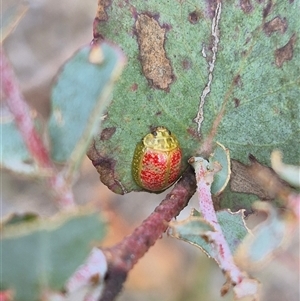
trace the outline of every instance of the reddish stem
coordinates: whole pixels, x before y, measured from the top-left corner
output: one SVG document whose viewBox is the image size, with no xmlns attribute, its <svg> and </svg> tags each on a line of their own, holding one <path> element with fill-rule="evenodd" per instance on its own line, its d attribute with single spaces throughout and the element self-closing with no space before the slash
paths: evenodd
<svg viewBox="0 0 300 301">
<path fill-rule="evenodd" d="M 103 250 L 106 256 L 108 263 L 108 269 L 106 285 L 100 301 L 109 301 L 113 300 L 121 290 L 128 273 L 137 262 L 162 235 L 167 230 L 169 222 L 180 213 L 183 208 L 187 205 L 189 200 L 195 192 L 196 186 L 194 174 L 190 167 L 184 174 L 179 182 L 176 184 L 172 190 L 154 211 L 140 226 L 135 229 L 133 233 L 125 238 L 118 244 L 110 248 Z"/>
<path fill-rule="evenodd" d="M 4 53 L 2 47 L 0 50 L 0 58 L 1 62 L 0 66 L 1 78 L 1 87 L 3 92 L 6 96 L 6 102 L 8 107 L 13 114 L 14 115 L 16 124 L 20 132 L 29 151 L 36 162 L 40 167 L 47 168 L 51 168 L 52 164 L 47 151 L 35 128 L 30 115 L 30 110 L 24 99 L 20 92 L 19 86 L 12 69 Z"/>
<path fill-rule="evenodd" d="M 228 244 L 225 238 L 221 227 L 218 220 L 214 207 L 211 191 L 211 185 L 213 181 L 215 170 L 209 165 L 208 161 L 201 158 L 194 158 L 194 162 L 193 164 L 195 169 L 197 185 L 197 191 L 199 203 L 199 208 L 202 215 L 204 219 L 211 224 L 214 230 L 207 233 L 208 238 L 210 242 L 212 249 L 211 253 L 213 257 L 218 263 L 222 270 L 227 273 L 230 277 L 232 283 L 237 284 L 241 282 L 244 276 L 235 264 Z"/>
<path fill-rule="evenodd" d="M 3 290 L 5 291 L 0 291 L 0 301 L 12 301 L 13 299 L 13 292 L 10 290 Z"/>
<path fill-rule="evenodd" d="M 4 53 L 3 49 L 0 46 L 0 61 L 1 83 L 1 89 L 6 98 L 6 102 L 8 107 L 14 116 L 16 124 L 32 157 L 38 166 L 41 168 L 50 170 L 50 176 L 48 183 L 54 193 L 58 203 L 62 207 L 72 206 L 74 202 L 73 194 L 69 186 L 62 175 L 55 173 L 55 168 L 52 162 L 48 151 L 38 133 L 30 116 L 30 109 L 23 97 L 20 91 L 18 83 L 11 66 Z"/>
</svg>

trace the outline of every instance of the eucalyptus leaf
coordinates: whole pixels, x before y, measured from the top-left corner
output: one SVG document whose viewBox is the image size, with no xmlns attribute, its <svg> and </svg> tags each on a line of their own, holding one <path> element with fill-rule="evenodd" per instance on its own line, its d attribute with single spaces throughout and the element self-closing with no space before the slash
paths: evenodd
<svg viewBox="0 0 300 301">
<path fill-rule="evenodd" d="M 128 64 L 121 79 L 116 85 L 112 102 L 108 109 L 108 115 L 94 138 L 94 143 L 88 154 L 100 174 L 101 179 L 112 191 L 123 194 L 135 190 L 141 190 L 133 180 L 131 166 L 134 150 L 138 142 L 155 126 L 166 126 L 179 140 L 183 153 L 182 171 L 187 165 L 187 160 L 198 152 L 202 142 L 210 135 L 229 149 L 232 158 L 247 163 L 248 153 L 252 154 L 261 162 L 269 165 L 271 150 L 278 148 L 283 151 L 287 163 L 296 164 L 300 157 L 299 139 L 300 81 L 300 44 L 296 36 L 300 29 L 297 1 L 254 1 L 248 2 L 235 0 L 220 2 L 220 18 L 215 18 L 216 2 L 206 1 L 146 1 L 135 0 L 121 4 L 112 0 L 111 4 L 99 3 L 101 12 L 95 20 L 95 32 L 99 35 L 111 40 L 120 45 L 128 57 Z M 199 109 L 200 98 L 209 83 L 209 76 L 211 76 L 210 92 L 206 95 L 203 108 L 204 121 L 201 123 L 200 136 L 197 132 L 197 125 L 194 121 Z M 216 29 L 216 19 L 219 23 Z"/>
<path fill-rule="evenodd" d="M 90 143 L 92 136 L 102 117 L 107 105 L 111 99 L 111 94 L 113 86 L 120 74 L 125 63 L 125 57 L 119 48 L 106 42 L 86 46 L 79 50 L 63 67 L 53 88 L 51 99 L 52 109 L 49 124 L 49 131 L 51 146 L 51 155 L 54 160 L 63 163 L 69 162 L 69 169 L 71 173 L 78 167 Z"/>
<path fill-rule="evenodd" d="M 189 218 L 183 221 L 175 222 L 170 223 L 171 235 L 181 240 L 183 240 L 193 245 L 198 247 L 206 253 L 210 257 L 214 257 L 210 243 L 205 240 L 206 235 L 205 232 L 209 231 L 213 231 L 213 228 L 202 218 L 200 213 L 196 210 L 194 208 Z M 227 242 L 232 253 L 234 253 L 239 245 L 247 234 L 248 234 L 248 230 L 245 224 L 242 211 L 235 213 L 225 210 L 217 212 L 217 217 L 223 233 Z"/>
<path fill-rule="evenodd" d="M 12 120 L 7 120 L 7 123 L 3 118 L 1 125 L 1 140 L 0 149 L 1 153 L 0 162 L 2 168 L 5 168 L 20 174 L 34 174 L 37 170 L 32 158 L 27 149 L 27 147 L 14 121 Z"/>
<path fill-rule="evenodd" d="M 40 300 L 41 293 L 48 289 L 61 290 L 65 282 L 84 260 L 88 255 L 93 245 L 104 237 L 104 223 L 99 214 L 86 209 L 82 209 L 69 213 L 61 213 L 56 216 L 49 219 L 35 219 L 32 221 L 27 221 L 4 225 L 2 226 L 1 247 L 1 270 L 2 276 L 0 282 L 1 290 L 9 289 L 14 291 L 14 301 L 35 301 Z"/>
</svg>

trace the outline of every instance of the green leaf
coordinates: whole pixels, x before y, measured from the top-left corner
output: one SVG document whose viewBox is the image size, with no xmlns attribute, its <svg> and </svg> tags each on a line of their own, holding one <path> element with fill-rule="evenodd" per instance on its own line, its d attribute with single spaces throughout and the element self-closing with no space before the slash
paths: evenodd
<svg viewBox="0 0 300 301">
<path fill-rule="evenodd" d="M 218 209 L 230 208 L 233 212 L 235 212 L 241 209 L 245 210 L 246 215 L 252 214 L 254 211 L 252 206 L 254 202 L 259 200 L 259 199 L 258 195 L 235 192 L 231 191 L 230 187 L 228 185 L 225 190 L 222 194 L 222 196 L 221 200 L 218 205 Z"/>
<path fill-rule="evenodd" d="M 6 123 L 4 119 L 1 125 L 1 138 L 0 149 L 1 153 L 0 162 L 2 168 L 5 168 L 20 174 L 32 174 L 36 172 L 36 169 L 31 156 L 28 151 L 23 139 L 14 121 L 8 119 Z"/>
<path fill-rule="evenodd" d="M 198 247 L 206 253 L 210 257 L 214 257 L 210 244 L 202 237 L 205 237 L 205 232 L 214 230 L 202 217 L 200 213 L 196 210 L 194 208 L 189 218 L 183 221 L 169 223 L 172 230 L 171 235 L 177 238 L 185 241 Z M 243 217 L 243 212 L 241 211 L 234 213 L 224 210 L 217 212 L 217 217 L 223 233 L 227 242 L 232 253 L 234 253 L 239 245 L 247 234 L 248 234 L 248 230 L 245 225 Z"/>
<path fill-rule="evenodd" d="M 209 157 L 210 166 L 213 166 L 214 162 L 215 162 L 221 165 L 222 169 L 214 175 L 214 179 L 211 188 L 212 194 L 220 194 L 225 188 L 229 181 L 231 172 L 230 155 L 228 149 L 227 149 L 222 145 L 218 143 L 217 143 L 216 147 L 214 150 L 213 154 Z"/>
<path fill-rule="evenodd" d="M 202 141 L 210 135 L 213 124 L 223 107 L 225 109 L 214 138 L 229 149 L 232 158 L 246 162 L 250 152 L 261 162 L 269 164 L 270 153 L 275 148 L 280 148 L 286 155 L 286 162 L 295 164 L 300 157 L 298 116 L 300 104 L 299 100 L 300 86 L 300 47 L 295 35 L 299 31 L 298 8 L 296 2 L 281 1 L 277 0 L 270 2 L 252 1 L 247 8 L 242 1 L 223 1 L 219 24 L 219 41 L 214 70 L 212 74 L 211 91 L 205 99 L 204 110 L 204 120 L 201 127 L 201 142 L 197 135 L 197 124 L 193 121 L 197 114 L 200 97 L 208 82 L 209 63 L 212 59 L 212 44 L 213 38 L 211 32 L 214 5 L 207 1 L 180 1 L 174 2 L 149 0 L 145 1 L 134 0 L 121 5 L 113 1 L 107 6 L 103 5 L 102 9 L 105 13 L 98 17 L 98 33 L 120 45 L 128 57 L 128 65 L 121 79 L 115 87 L 113 101 L 108 110 L 108 115 L 95 138 L 94 149 L 88 153 L 101 175 L 101 179 L 109 188 L 118 193 L 124 193 L 134 190 L 142 190 L 135 183 L 131 174 L 131 164 L 136 144 L 155 126 L 166 126 L 177 136 L 183 151 L 183 170 L 187 165 L 187 159 L 196 154 Z M 273 24 L 272 19 L 279 24 L 278 28 Z"/>
<path fill-rule="evenodd" d="M 2 229 L 1 250 L 1 290 L 6 289 L 10 289 L 15 291 L 15 301 L 33 301 L 38 300 L 42 292 L 47 289 L 61 290 L 65 282 L 68 278 L 84 260 L 87 256 L 93 244 L 103 238 L 104 234 L 104 224 L 98 213 L 94 213 L 86 209 L 82 209 L 71 213 L 62 213 L 50 219 L 41 219 L 21 223 L 4 225 Z"/>
<path fill-rule="evenodd" d="M 78 167 L 83 156 L 99 123 L 103 113 L 107 105 L 111 99 L 111 94 L 113 86 L 125 64 L 125 59 L 122 53 L 118 47 L 103 42 L 100 44 L 95 44 L 91 46 L 87 46 L 77 52 L 64 66 L 53 89 L 51 99 L 52 107 L 52 111 L 49 122 L 49 130 L 51 145 L 51 155 L 53 159 L 59 162 L 64 162 L 69 161 L 69 167 L 71 172 Z"/>
<path fill-rule="evenodd" d="M 273 151 L 271 158 L 271 162 L 273 170 L 283 179 L 288 183 L 295 187 L 300 187 L 300 166 L 288 165 L 283 163 L 282 160 L 282 154 L 278 151 Z"/>
<path fill-rule="evenodd" d="M 267 202 L 256 202 L 253 207 L 258 211 L 263 212 L 268 215 L 266 220 L 254 228 L 251 234 L 248 234 L 243 242 L 237 250 L 236 259 L 237 263 L 242 267 L 253 268 L 257 267 L 261 268 L 263 264 L 264 264 L 276 254 L 280 248 L 296 234 L 298 226 L 296 219 L 292 219 L 289 213 L 285 216 L 281 214 Z"/>
</svg>

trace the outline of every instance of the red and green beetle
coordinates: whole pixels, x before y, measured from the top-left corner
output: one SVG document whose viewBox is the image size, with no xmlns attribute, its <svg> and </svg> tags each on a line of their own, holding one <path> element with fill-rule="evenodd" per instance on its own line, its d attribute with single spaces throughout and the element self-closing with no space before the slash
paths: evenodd
<svg viewBox="0 0 300 301">
<path fill-rule="evenodd" d="M 137 184 L 147 190 L 156 192 L 164 190 L 174 183 L 179 178 L 181 165 L 182 153 L 178 140 L 167 128 L 161 126 L 155 128 L 152 132 L 146 135 L 136 147 L 134 154 L 132 165 L 132 169 L 133 177 Z"/>
</svg>

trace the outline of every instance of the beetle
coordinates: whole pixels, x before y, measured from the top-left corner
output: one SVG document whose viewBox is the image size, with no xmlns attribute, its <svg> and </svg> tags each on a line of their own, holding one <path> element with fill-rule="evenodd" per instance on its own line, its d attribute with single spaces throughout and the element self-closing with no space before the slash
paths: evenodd
<svg viewBox="0 0 300 301">
<path fill-rule="evenodd" d="M 182 152 L 177 138 L 164 126 L 155 127 L 152 132 L 146 135 L 136 146 L 132 163 L 132 172 L 135 182 L 141 187 L 149 191 L 158 192 L 164 190 L 170 186 L 179 178 L 181 166 Z"/>
</svg>

